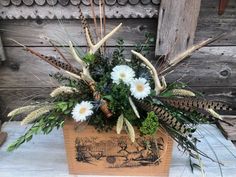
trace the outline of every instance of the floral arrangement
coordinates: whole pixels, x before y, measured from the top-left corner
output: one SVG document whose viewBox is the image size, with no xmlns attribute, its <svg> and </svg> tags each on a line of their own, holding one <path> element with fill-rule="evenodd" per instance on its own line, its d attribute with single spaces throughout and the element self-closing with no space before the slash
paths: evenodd
<svg viewBox="0 0 236 177">
<path fill-rule="evenodd" d="M 84 28 L 88 46 L 88 52 L 83 54 L 75 48 L 72 42 L 69 42 L 70 50 L 73 57 L 79 64 L 81 68 L 72 65 L 55 46 L 52 40 L 48 40 L 59 54 L 64 61 L 59 60 L 55 58 L 41 54 L 15 41 L 22 46 L 27 51 L 38 57 L 58 69 L 65 71 L 62 73 L 51 74 L 50 76 L 58 81 L 61 86 L 53 90 L 50 95 L 50 99 L 46 102 L 26 106 L 15 109 L 8 114 L 9 117 L 14 117 L 20 114 L 27 114 L 20 124 L 26 124 L 33 123 L 31 128 L 15 142 L 9 146 L 8 150 L 13 151 L 23 143 L 31 140 L 34 134 L 42 132 L 46 134 L 50 133 L 54 128 L 62 127 L 66 118 L 71 117 L 77 122 L 85 122 L 96 127 L 99 131 L 108 131 L 115 126 L 118 134 L 125 129 L 128 134 L 132 142 L 135 142 L 135 126 L 142 135 L 154 135 L 160 127 L 166 130 L 171 137 L 186 151 L 193 157 L 197 157 L 198 154 L 210 158 L 202 151 L 198 149 L 196 145 L 197 139 L 193 134 L 196 130 L 198 125 L 202 123 L 208 123 L 217 120 L 223 121 L 217 110 L 230 110 L 231 108 L 223 102 L 207 100 L 199 93 L 189 90 L 186 84 L 180 82 L 166 83 L 164 73 L 169 70 L 192 52 L 211 41 L 208 40 L 194 46 L 171 61 L 166 61 L 157 70 L 154 66 L 146 57 L 150 49 L 150 45 L 155 42 L 152 35 L 146 33 L 146 41 L 142 44 L 138 44 L 134 50 L 131 50 L 131 57 L 127 59 L 123 53 L 125 49 L 123 45 L 123 40 L 119 39 L 115 50 L 111 54 L 106 55 L 102 47 L 107 40 L 122 27 L 121 23 L 95 45 L 86 21 L 82 15 L 82 24 Z"/>
</svg>

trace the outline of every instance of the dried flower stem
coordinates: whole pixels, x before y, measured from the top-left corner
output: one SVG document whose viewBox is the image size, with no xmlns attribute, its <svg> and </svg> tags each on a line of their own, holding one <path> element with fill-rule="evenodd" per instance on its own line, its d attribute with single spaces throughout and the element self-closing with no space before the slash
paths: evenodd
<svg viewBox="0 0 236 177">
<path fill-rule="evenodd" d="M 185 59 L 191 54 L 195 51 L 203 47 L 204 46 L 209 44 L 215 41 L 224 36 L 225 36 L 226 33 L 223 33 L 213 38 L 209 38 L 203 41 L 198 43 L 199 44 L 194 45 L 188 49 L 178 55 L 174 58 L 169 60 L 168 66 L 162 71 L 161 70 L 160 74 L 164 74 L 168 71 L 173 67 L 179 63 L 183 60 Z"/>
<path fill-rule="evenodd" d="M 39 107 L 39 105 L 27 105 L 29 106 L 25 106 L 17 108 L 11 111 L 7 116 L 10 117 L 14 117 L 15 116 L 23 113 L 32 111 Z"/>
<path fill-rule="evenodd" d="M 172 90 L 171 90 L 174 95 L 183 96 L 189 96 L 193 97 L 196 96 L 195 93 L 194 93 L 191 91 L 183 89 L 174 89 Z"/>
<path fill-rule="evenodd" d="M 61 86 L 53 90 L 50 94 L 51 97 L 55 97 L 60 95 L 63 94 L 72 94 L 78 92 L 79 92 L 76 88 L 64 86 Z"/>
<path fill-rule="evenodd" d="M 98 36 L 98 30 L 96 18 L 94 7 L 93 0 L 90 0 L 91 7 L 90 5 L 91 9 L 91 10 L 93 18 L 95 29 L 96 36 L 97 38 L 97 42 L 99 37 Z"/>
<path fill-rule="evenodd" d="M 218 119 L 223 120 L 221 115 L 220 115 L 212 109 L 207 109 L 205 110 L 213 116 L 213 117 Z"/>
<path fill-rule="evenodd" d="M 45 105 L 47 106 L 42 106 L 42 107 L 34 111 L 29 114 L 21 121 L 21 125 L 29 124 L 30 123 L 34 121 L 44 114 L 48 113 L 50 111 L 56 107 L 53 105 Z"/>
<path fill-rule="evenodd" d="M 137 118 L 141 118 L 140 117 L 139 113 L 131 97 L 127 98 L 129 99 L 129 102 Z"/>
</svg>

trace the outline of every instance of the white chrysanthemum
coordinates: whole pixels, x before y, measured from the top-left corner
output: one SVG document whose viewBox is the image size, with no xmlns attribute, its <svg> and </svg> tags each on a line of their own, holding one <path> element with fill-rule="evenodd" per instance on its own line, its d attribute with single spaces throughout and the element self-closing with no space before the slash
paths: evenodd
<svg viewBox="0 0 236 177">
<path fill-rule="evenodd" d="M 132 95 L 136 98 L 138 99 L 142 99 L 146 97 L 150 94 L 151 90 L 150 86 L 146 79 L 144 78 L 138 78 L 140 79 L 135 79 L 131 82 L 131 86 L 130 90 Z"/>
<path fill-rule="evenodd" d="M 119 84 L 121 79 L 124 83 L 128 84 L 132 81 L 135 75 L 135 71 L 134 73 L 133 69 L 126 65 L 117 65 L 117 66 L 113 68 L 111 75 L 111 79 L 113 80 L 113 83 Z"/>
<path fill-rule="evenodd" d="M 81 122 L 86 120 L 87 116 L 89 116 L 93 114 L 92 107 L 93 109 L 93 105 L 89 102 L 87 101 L 83 101 L 79 104 L 75 104 L 77 105 L 73 108 L 72 112 L 72 116 L 77 122 L 80 121 L 81 121 Z"/>
</svg>

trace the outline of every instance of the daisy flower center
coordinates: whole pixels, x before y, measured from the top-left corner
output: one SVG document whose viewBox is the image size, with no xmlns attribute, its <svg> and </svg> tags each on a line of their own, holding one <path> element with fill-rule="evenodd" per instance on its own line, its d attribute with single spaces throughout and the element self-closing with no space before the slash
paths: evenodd
<svg viewBox="0 0 236 177">
<path fill-rule="evenodd" d="M 137 83 L 136 88 L 138 92 L 143 92 L 144 90 L 144 85 L 140 84 L 138 84 Z"/>
<path fill-rule="evenodd" d="M 120 73 L 120 78 L 125 78 L 126 76 L 126 74 L 124 73 Z"/>
<path fill-rule="evenodd" d="M 79 112 L 80 114 L 84 114 L 87 110 L 87 109 L 83 107 L 84 108 L 81 108 Z"/>
</svg>

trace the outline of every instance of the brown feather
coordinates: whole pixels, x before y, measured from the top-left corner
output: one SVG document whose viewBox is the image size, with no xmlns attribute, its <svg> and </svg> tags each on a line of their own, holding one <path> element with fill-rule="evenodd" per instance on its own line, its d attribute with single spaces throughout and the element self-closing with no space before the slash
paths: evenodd
<svg viewBox="0 0 236 177">
<path fill-rule="evenodd" d="M 190 98 L 163 98 L 159 97 L 158 99 L 159 99 L 165 103 L 166 103 L 172 106 L 177 108 L 186 110 L 187 111 L 192 111 L 197 109 L 195 108 L 201 109 L 205 109 L 222 110 L 232 110 L 232 108 L 228 105 L 223 102 L 217 101 L 211 101 L 202 99 Z"/>
<path fill-rule="evenodd" d="M 59 60 L 58 60 L 51 56 L 49 57 L 46 56 L 46 57 L 48 60 L 49 61 L 55 65 L 62 69 L 70 72 L 75 74 L 79 74 L 80 72 L 81 71 L 77 68 L 73 67 L 70 65 Z"/>
<path fill-rule="evenodd" d="M 167 124 L 171 127 L 180 132 L 184 134 L 188 132 L 186 125 L 180 122 L 167 111 L 164 109 L 156 105 L 152 105 L 148 103 L 137 101 L 136 104 L 138 106 L 144 110 L 148 112 L 153 111 L 157 115 L 159 119 Z"/>
<path fill-rule="evenodd" d="M 92 43 L 94 44 L 93 38 L 91 34 L 89 26 L 85 18 L 81 9 L 79 5 L 78 5 L 80 16 L 79 17 L 81 21 L 84 32 L 85 35 L 86 33 L 86 27 L 88 29 L 88 33 Z M 87 43 L 88 45 L 88 40 Z M 87 38 L 86 39 L 87 41 Z"/>
<path fill-rule="evenodd" d="M 51 56 L 47 56 L 35 51 L 34 50 L 27 47 L 25 47 L 25 50 L 38 57 L 44 61 L 48 63 L 56 68 L 60 70 L 61 69 L 71 72 L 75 74 L 79 74 L 80 72 L 80 70 L 78 68 L 72 67 L 68 64 L 60 61 Z"/>
</svg>

